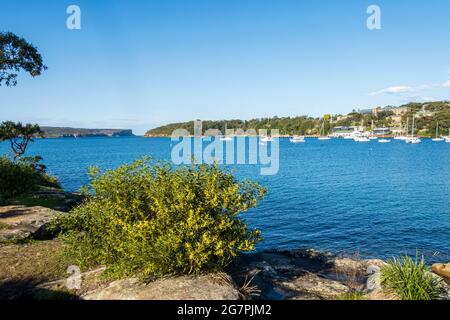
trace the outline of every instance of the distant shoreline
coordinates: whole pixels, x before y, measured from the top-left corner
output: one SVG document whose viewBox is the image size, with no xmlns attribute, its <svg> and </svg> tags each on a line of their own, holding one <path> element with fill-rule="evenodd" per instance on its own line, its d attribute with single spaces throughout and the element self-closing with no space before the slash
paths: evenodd
<svg viewBox="0 0 450 320">
<path fill-rule="evenodd" d="M 172 138 L 172 136 L 168 135 L 144 135 L 141 137 L 148 138 Z M 262 135 L 237 135 L 233 136 L 229 136 L 232 138 L 247 137 L 265 137 Z M 397 136 L 393 135 L 384 135 L 382 136 L 376 136 L 377 138 L 382 139 L 393 139 Z M 290 138 L 297 135 L 280 135 L 278 136 L 274 136 L 271 138 Z M 307 138 L 317 138 L 322 137 L 319 135 L 298 135 Z M 416 135 L 418 137 L 422 139 L 433 139 L 433 137 Z M 187 135 L 189 136 L 184 136 L 182 137 L 191 138 L 195 138 L 195 136 L 191 135 Z M 332 137 L 330 138 L 335 139 L 344 140 L 343 138 Z M 200 138 L 206 138 L 213 137 L 215 136 L 203 136 Z"/>
</svg>

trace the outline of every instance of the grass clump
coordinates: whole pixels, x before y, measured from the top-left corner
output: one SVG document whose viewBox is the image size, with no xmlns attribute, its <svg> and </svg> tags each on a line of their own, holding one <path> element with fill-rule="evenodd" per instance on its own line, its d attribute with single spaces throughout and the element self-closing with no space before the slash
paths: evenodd
<svg viewBox="0 0 450 320">
<path fill-rule="evenodd" d="M 10 229 L 11 227 L 10 225 L 0 222 L 0 230 Z"/>
<path fill-rule="evenodd" d="M 6 203 L 9 204 L 18 204 L 29 207 L 39 206 L 47 208 L 54 208 L 62 204 L 62 200 L 58 198 L 54 198 L 46 196 L 47 197 L 41 197 L 37 195 L 31 194 L 27 194 L 25 195 L 21 195 L 17 197 L 11 199 Z"/>
<path fill-rule="evenodd" d="M 337 297 L 337 300 L 367 300 L 367 294 L 364 292 L 355 290 L 351 290 L 353 291 L 348 292 Z"/>
<path fill-rule="evenodd" d="M 69 254 L 77 258 L 80 266 L 106 265 L 111 276 L 189 274 L 220 270 L 229 263 L 231 259 L 241 252 L 254 250 L 255 245 L 261 239 L 259 230 L 249 230 L 238 214 L 255 206 L 267 191 L 253 181 L 238 182 L 231 173 L 221 170 L 218 166 L 202 165 L 183 166 L 175 169 L 168 164 L 154 163 L 147 158 L 128 165 L 124 165 L 115 170 L 110 170 L 101 175 L 97 167 L 90 170 L 91 183 L 88 188 L 90 195 L 82 205 L 73 210 L 71 214 L 62 216 L 55 221 L 54 227 L 63 231 Z"/>
<path fill-rule="evenodd" d="M 399 258 L 395 258 L 388 261 L 386 266 L 381 268 L 381 280 L 382 286 L 402 300 L 435 300 L 440 299 L 445 291 L 444 290 L 442 281 L 431 273 L 430 268 L 426 266 L 423 256 L 420 260 L 417 256 L 414 260 L 408 256 L 404 256 Z"/>
</svg>

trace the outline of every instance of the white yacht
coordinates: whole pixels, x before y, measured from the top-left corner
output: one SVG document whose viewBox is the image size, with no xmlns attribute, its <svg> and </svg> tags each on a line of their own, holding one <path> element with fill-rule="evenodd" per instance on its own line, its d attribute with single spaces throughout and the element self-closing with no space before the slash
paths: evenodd
<svg viewBox="0 0 450 320">
<path fill-rule="evenodd" d="M 435 138 L 432 139 L 432 141 L 437 142 L 441 142 L 445 140 L 445 139 L 439 136 L 439 123 L 437 123 L 436 128 L 436 134 Z"/>
<path fill-rule="evenodd" d="M 388 139 L 379 139 L 378 142 L 381 143 L 389 143 L 392 141 Z"/>
<path fill-rule="evenodd" d="M 370 142 L 370 139 L 364 136 L 356 136 L 354 139 L 355 142 Z"/>
<path fill-rule="evenodd" d="M 224 135 L 220 137 L 220 141 L 233 141 L 233 137 L 229 135 L 227 135 L 228 131 L 227 128 L 227 124 L 225 124 L 225 130 Z"/>
<path fill-rule="evenodd" d="M 330 137 L 325 135 L 325 120 L 323 120 L 322 125 L 320 132 L 320 137 L 319 135 L 318 140 L 328 140 L 332 139 Z"/>
<path fill-rule="evenodd" d="M 409 137 L 407 135 L 408 135 L 409 127 L 409 118 L 407 118 L 407 121 L 405 129 L 406 135 L 404 135 L 403 134 L 399 136 L 394 137 L 395 141 L 396 140 L 406 141 Z"/>
<path fill-rule="evenodd" d="M 371 128 L 371 132 L 369 136 L 368 137 L 369 140 L 378 140 L 378 137 L 374 135 L 374 129 L 375 127 L 374 122 L 372 119 Z"/>
<path fill-rule="evenodd" d="M 305 138 L 302 136 L 293 136 L 290 140 L 291 143 L 305 143 Z"/>
<path fill-rule="evenodd" d="M 418 144 L 422 142 L 420 138 L 416 137 L 412 137 L 408 138 L 405 142 L 409 144 Z"/>
<path fill-rule="evenodd" d="M 260 142 L 272 142 L 274 141 L 273 138 L 266 136 L 262 137 L 261 136 Z"/>
<path fill-rule="evenodd" d="M 414 136 L 414 133 L 415 117 L 413 114 L 412 127 L 411 136 L 406 139 L 405 142 L 409 144 L 418 144 L 422 142 L 420 138 Z"/>
</svg>

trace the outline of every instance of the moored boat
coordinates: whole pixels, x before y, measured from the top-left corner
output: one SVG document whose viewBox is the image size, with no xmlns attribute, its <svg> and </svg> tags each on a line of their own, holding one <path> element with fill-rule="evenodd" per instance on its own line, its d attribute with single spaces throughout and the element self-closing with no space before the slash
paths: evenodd
<svg viewBox="0 0 450 320">
<path fill-rule="evenodd" d="M 418 144 L 422 142 L 420 138 L 414 136 L 415 122 L 415 117 L 413 114 L 412 123 L 412 127 L 411 136 L 407 139 L 404 141 L 408 144 Z"/>
<path fill-rule="evenodd" d="M 272 142 L 274 141 L 273 138 L 266 136 L 264 136 L 259 140 L 264 143 L 265 142 Z"/>
<path fill-rule="evenodd" d="M 357 136 L 359 137 L 355 137 L 354 140 L 356 142 L 370 142 L 370 139 L 366 137 L 362 136 Z"/>
<path fill-rule="evenodd" d="M 290 140 L 291 143 L 305 143 L 305 138 L 302 136 L 293 136 Z"/>
<path fill-rule="evenodd" d="M 439 122 L 437 122 L 436 129 L 436 133 L 435 138 L 432 139 L 432 141 L 437 142 L 441 142 L 445 140 L 445 139 L 439 136 Z"/>
</svg>

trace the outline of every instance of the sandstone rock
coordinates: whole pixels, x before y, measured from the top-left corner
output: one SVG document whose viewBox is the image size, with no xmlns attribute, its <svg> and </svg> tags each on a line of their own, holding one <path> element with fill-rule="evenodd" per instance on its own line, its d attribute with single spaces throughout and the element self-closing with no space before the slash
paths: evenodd
<svg viewBox="0 0 450 320">
<path fill-rule="evenodd" d="M 339 271 L 339 270 L 343 270 L 343 271 L 352 269 L 361 271 L 362 272 L 367 273 L 367 269 L 371 266 L 375 266 L 380 268 L 386 264 L 383 260 L 375 259 L 360 259 L 354 258 L 356 259 L 345 257 L 338 257 L 333 260 L 334 262 L 335 269 Z"/>
<path fill-rule="evenodd" d="M 363 273 L 366 268 L 366 264 L 363 260 L 357 259 L 353 259 L 345 257 L 339 257 L 335 259 L 334 260 L 334 266 L 337 271 L 340 271 L 357 270 Z"/>
<path fill-rule="evenodd" d="M 450 285 L 450 263 L 443 264 L 443 263 L 432 264 L 432 271 L 436 274 L 440 276 L 444 279 L 446 283 Z"/>
<path fill-rule="evenodd" d="M 143 283 L 137 279 L 133 278 L 112 282 L 109 286 L 92 291 L 82 296 L 83 299 L 90 300 L 238 300 L 240 295 L 238 290 L 231 281 L 223 276 L 213 275 L 205 275 L 201 276 L 184 276 L 164 279 L 151 282 L 147 284 Z"/>
<path fill-rule="evenodd" d="M 251 279 L 251 285 L 256 287 L 260 292 L 259 296 L 250 298 L 257 299 L 293 299 L 297 300 L 314 299 L 333 299 L 352 290 L 346 283 L 337 277 L 332 255 L 312 250 L 273 250 L 244 255 L 243 254 L 240 258 L 228 271 L 240 288 Z"/>
<path fill-rule="evenodd" d="M 289 290 L 292 294 L 286 298 L 293 300 L 304 299 L 334 299 L 346 293 L 350 292 L 350 288 L 341 282 L 329 279 L 311 273 L 288 281 L 282 281 L 278 284 L 283 287 L 284 290 Z"/>
<path fill-rule="evenodd" d="M 0 242 L 4 241 L 24 239 L 34 235 L 37 235 L 43 231 L 43 226 L 51 221 L 55 216 L 56 212 L 47 208 L 41 207 L 29 207 L 18 205 L 8 206 L 0 207 L 0 222 L 2 226 L 0 229 Z"/>
</svg>

